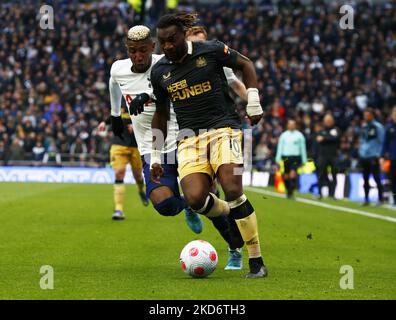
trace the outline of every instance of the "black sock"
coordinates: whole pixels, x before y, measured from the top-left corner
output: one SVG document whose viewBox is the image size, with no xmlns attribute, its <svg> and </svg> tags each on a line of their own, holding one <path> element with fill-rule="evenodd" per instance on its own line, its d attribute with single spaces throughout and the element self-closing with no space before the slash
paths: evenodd
<svg viewBox="0 0 396 320">
<path fill-rule="evenodd" d="M 249 263 L 250 271 L 254 273 L 260 272 L 259 271 L 260 269 L 264 264 L 262 257 L 257 257 L 259 258 L 251 258 L 249 259 Z"/>
<path fill-rule="evenodd" d="M 290 194 L 290 181 L 289 179 L 285 179 L 284 181 L 286 190 L 288 195 Z"/>
<path fill-rule="evenodd" d="M 230 233 L 230 226 L 227 218 L 225 217 L 227 216 L 219 216 L 217 217 L 208 217 L 212 222 L 214 226 L 218 231 L 225 241 L 229 244 L 230 248 L 231 248 L 232 241 Z"/>
</svg>

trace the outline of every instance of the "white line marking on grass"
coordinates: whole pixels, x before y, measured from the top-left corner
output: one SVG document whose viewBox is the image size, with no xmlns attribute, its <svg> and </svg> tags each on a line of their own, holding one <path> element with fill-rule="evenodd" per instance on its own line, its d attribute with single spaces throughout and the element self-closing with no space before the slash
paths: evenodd
<svg viewBox="0 0 396 320">
<path fill-rule="evenodd" d="M 343 207 L 344 206 L 333 205 L 325 203 L 304 198 L 296 197 L 295 201 L 299 202 L 313 205 L 330 209 L 346 212 L 359 215 L 387 221 L 391 222 L 396 223 L 396 218 L 388 216 L 376 214 L 364 211 L 351 208 Z M 285 195 L 270 191 L 256 188 L 252 187 L 246 187 L 247 190 L 254 192 L 268 195 L 280 198 L 286 198 Z"/>
</svg>

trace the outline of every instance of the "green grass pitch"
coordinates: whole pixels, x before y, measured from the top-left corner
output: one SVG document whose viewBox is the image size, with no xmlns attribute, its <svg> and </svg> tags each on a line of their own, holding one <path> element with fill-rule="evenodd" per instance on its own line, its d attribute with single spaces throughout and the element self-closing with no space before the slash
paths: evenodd
<svg viewBox="0 0 396 320">
<path fill-rule="evenodd" d="M 201 235 L 195 235 L 189 230 L 184 220 L 184 214 L 171 218 L 162 217 L 151 207 L 142 207 L 134 186 L 128 184 L 125 207 L 126 221 L 112 221 L 112 185 L 49 184 L 29 183 L 0 183 L 0 299 L 239 299 L 396 299 L 396 223 L 355 215 L 246 191 L 258 215 L 263 255 L 270 274 L 267 279 L 244 279 L 247 269 L 247 253 L 244 249 L 244 271 L 223 271 L 227 257 L 227 247 L 207 218 Z M 193 239 L 203 239 L 212 243 L 219 253 L 219 264 L 215 272 L 206 279 L 193 279 L 183 273 L 178 260 L 180 252 L 184 245 Z M 42 290 L 39 285 L 41 276 L 40 267 L 44 265 L 51 265 L 54 270 L 54 290 Z M 354 289 L 344 290 L 340 288 L 340 268 L 344 265 L 352 266 L 354 273 Z M 396 211 L 369 207 L 369 211 L 396 217 Z M 356 204 L 337 201 L 337 205 L 361 208 Z"/>
</svg>

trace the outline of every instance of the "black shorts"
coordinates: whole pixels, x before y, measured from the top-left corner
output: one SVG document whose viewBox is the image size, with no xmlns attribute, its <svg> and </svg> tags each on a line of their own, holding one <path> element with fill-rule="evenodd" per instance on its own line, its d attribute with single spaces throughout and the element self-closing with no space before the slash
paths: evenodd
<svg viewBox="0 0 396 320">
<path fill-rule="evenodd" d="M 379 158 L 377 157 L 372 157 L 368 158 L 361 158 L 359 162 L 361 169 L 362 167 L 363 174 L 369 175 L 370 173 L 375 174 L 379 174 L 381 170 L 380 167 Z"/>
<path fill-rule="evenodd" d="M 293 170 L 296 171 L 301 166 L 302 162 L 301 157 L 299 156 L 283 156 L 282 159 L 284 162 L 284 171 L 286 174 Z"/>
</svg>

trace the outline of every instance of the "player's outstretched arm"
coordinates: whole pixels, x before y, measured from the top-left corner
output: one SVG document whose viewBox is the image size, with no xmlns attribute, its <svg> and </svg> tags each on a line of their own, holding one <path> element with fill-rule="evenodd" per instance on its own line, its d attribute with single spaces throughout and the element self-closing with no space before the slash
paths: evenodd
<svg viewBox="0 0 396 320">
<path fill-rule="evenodd" d="M 167 122 L 169 110 L 167 101 L 162 101 L 156 100 L 156 110 L 153 117 L 152 122 L 152 127 L 153 139 L 152 150 L 150 160 L 151 178 L 155 183 L 160 183 L 160 178 L 164 173 L 163 169 L 161 165 L 161 151 L 164 145 L 167 135 Z"/>
<path fill-rule="evenodd" d="M 243 101 L 247 101 L 247 90 L 243 82 L 242 82 L 238 79 L 230 85 L 233 90 Z"/>
<path fill-rule="evenodd" d="M 113 133 L 121 138 L 122 138 L 123 128 L 123 122 L 121 116 L 121 105 L 122 93 L 120 88 L 118 84 L 111 75 L 109 81 L 109 88 L 111 108 L 111 125 Z"/>
<path fill-rule="evenodd" d="M 263 113 L 262 107 L 261 107 L 258 89 L 257 77 L 254 66 L 253 62 L 248 58 L 237 52 L 236 63 L 236 67 L 242 71 L 243 77 L 243 81 L 247 89 L 247 104 L 246 111 L 249 118 L 253 126 L 261 120 Z"/>
</svg>

